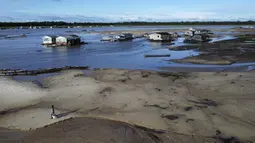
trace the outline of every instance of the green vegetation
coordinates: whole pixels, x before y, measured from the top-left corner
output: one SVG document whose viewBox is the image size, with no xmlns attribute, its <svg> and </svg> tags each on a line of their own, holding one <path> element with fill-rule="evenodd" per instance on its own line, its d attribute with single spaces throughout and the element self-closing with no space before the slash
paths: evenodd
<svg viewBox="0 0 255 143">
<path fill-rule="evenodd" d="M 85 23 L 77 22 L 71 23 L 60 21 L 45 21 L 43 22 L 0 22 L 0 27 L 14 27 L 23 26 L 27 27 L 32 26 L 40 26 L 44 27 L 53 26 L 59 27 L 74 26 L 111 26 L 109 25 L 118 26 L 131 26 L 135 25 L 135 26 L 154 25 L 255 25 L 255 21 L 207 21 L 203 22 L 199 21 L 190 22 L 186 21 L 178 22 L 126 22 L 108 23 L 97 23 L 83 22 Z"/>
</svg>

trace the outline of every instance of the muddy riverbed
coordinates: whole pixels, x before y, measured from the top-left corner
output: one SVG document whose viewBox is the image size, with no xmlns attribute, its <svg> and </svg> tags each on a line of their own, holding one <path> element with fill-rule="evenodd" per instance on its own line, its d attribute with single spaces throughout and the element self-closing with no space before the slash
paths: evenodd
<svg viewBox="0 0 255 143">
<path fill-rule="evenodd" d="M 235 63 L 241 63 L 254 62 L 255 60 L 255 35 L 237 35 L 236 39 L 233 39 L 221 41 L 217 41 L 209 43 L 196 44 L 192 45 L 188 45 L 177 47 L 171 48 L 171 50 L 176 50 L 180 51 L 185 50 L 195 50 L 199 52 L 200 52 L 200 54 L 196 56 L 190 56 L 182 59 L 178 59 L 172 60 L 171 61 L 179 63 L 190 63 L 197 64 L 218 65 L 231 65 Z"/>
</svg>

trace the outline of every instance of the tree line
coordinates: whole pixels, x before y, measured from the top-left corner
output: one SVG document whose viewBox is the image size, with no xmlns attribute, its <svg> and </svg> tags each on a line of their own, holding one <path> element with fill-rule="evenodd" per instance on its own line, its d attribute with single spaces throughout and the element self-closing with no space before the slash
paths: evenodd
<svg viewBox="0 0 255 143">
<path fill-rule="evenodd" d="M 144 25 L 255 25 L 255 21 L 190 21 L 172 22 L 120 22 L 110 23 L 112 22 L 107 23 L 103 23 L 99 22 L 95 23 L 89 22 L 73 22 L 55 21 L 45 21 L 41 22 L 0 22 L 0 27 L 8 27 L 27 26 L 25 27 L 34 26 L 111 26 L 109 25 L 118 26 L 128 26 L 137 25 L 135 26 Z"/>
</svg>

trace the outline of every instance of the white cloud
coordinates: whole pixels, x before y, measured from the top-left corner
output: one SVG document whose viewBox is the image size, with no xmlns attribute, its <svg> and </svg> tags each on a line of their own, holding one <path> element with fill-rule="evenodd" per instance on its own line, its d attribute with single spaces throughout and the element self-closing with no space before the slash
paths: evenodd
<svg viewBox="0 0 255 143">
<path fill-rule="evenodd" d="M 170 14 L 159 14 L 155 13 L 145 14 L 135 14 L 115 15 L 105 15 L 104 17 L 109 20 L 117 21 L 121 20 L 126 21 L 192 21 L 196 20 L 201 21 L 220 20 L 222 21 L 233 20 L 254 20 L 255 14 L 246 15 L 244 16 L 240 15 L 228 14 L 224 14 L 212 12 L 174 12 Z"/>
<path fill-rule="evenodd" d="M 225 14 L 210 12 L 195 12 L 191 11 L 189 12 L 173 12 L 169 14 L 152 13 L 146 14 L 137 14 L 127 13 L 123 14 L 105 15 L 96 15 L 92 16 L 78 15 L 53 15 L 49 14 L 45 15 L 41 14 L 16 13 L 9 16 L 0 15 L 0 20 L 3 21 L 57 21 L 78 22 L 108 22 L 129 21 L 164 21 L 162 22 L 169 21 L 202 21 L 217 20 L 221 21 L 225 20 L 254 20 L 255 14 L 248 14 L 244 16 L 243 15 L 229 14 Z"/>
<path fill-rule="evenodd" d="M 206 19 L 214 17 L 216 14 L 212 12 L 177 12 L 179 13 L 174 13 L 173 16 L 173 18 L 188 19 L 195 19 L 193 18 L 202 19 Z"/>
</svg>

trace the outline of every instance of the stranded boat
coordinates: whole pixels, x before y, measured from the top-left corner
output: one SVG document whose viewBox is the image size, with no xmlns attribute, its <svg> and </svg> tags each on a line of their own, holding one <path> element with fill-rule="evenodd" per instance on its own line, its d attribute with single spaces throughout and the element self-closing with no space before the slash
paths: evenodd
<svg viewBox="0 0 255 143">
<path fill-rule="evenodd" d="M 134 39 L 133 34 L 129 33 L 123 33 L 123 34 L 115 36 L 111 36 L 113 35 L 109 36 L 103 37 L 101 41 L 113 41 L 111 42 L 120 41 L 126 41 L 133 40 Z"/>
<path fill-rule="evenodd" d="M 24 34 L 20 34 L 22 35 L 11 35 L 5 36 L 6 39 L 19 38 L 26 37 L 26 35 Z"/>
</svg>

